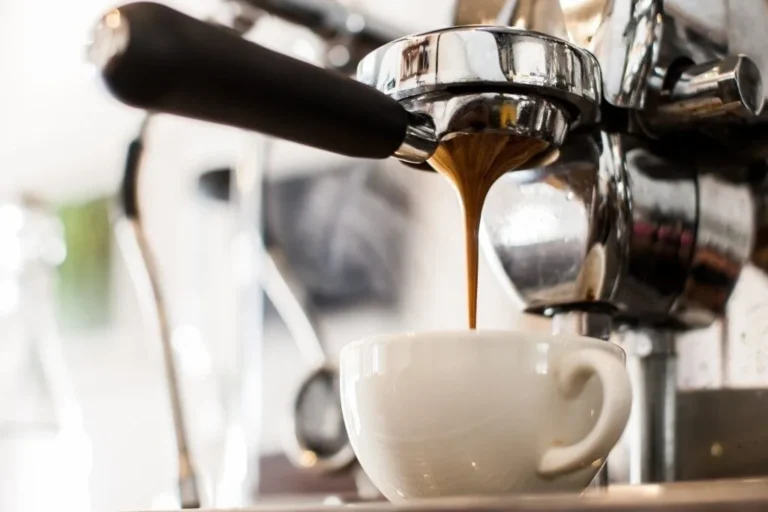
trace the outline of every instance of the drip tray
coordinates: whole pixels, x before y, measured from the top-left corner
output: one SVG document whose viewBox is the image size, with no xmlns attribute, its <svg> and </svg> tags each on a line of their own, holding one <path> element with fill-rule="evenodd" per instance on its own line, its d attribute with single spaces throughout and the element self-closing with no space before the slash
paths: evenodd
<svg viewBox="0 0 768 512">
<path fill-rule="evenodd" d="M 238 512 L 408 512 L 440 512 L 577 511 L 648 511 L 652 510 L 740 512 L 768 511 L 768 479 L 755 479 L 707 481 L 652 485 L 614 486 L 605 491 L 589 490 L 581 495 L 569 495 L 523 496 L 500 498 L 450 498 L 430 500 L 426 502 L 395 506 L 387 502 L 355 502 L 334 496 L 311 498 L 306 496 L 298 497 L 293 502 L 288 498 L 267 502 Z M 224 510 L 202 509 L 211 512 L 225 512 Z"/>
</svg>

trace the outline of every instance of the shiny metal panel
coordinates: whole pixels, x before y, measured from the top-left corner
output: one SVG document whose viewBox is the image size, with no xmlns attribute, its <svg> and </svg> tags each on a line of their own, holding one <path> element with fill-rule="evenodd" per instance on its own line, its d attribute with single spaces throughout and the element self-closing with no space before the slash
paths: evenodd
<svg viewBox="0 0 768 512">
<path fill-rule="evenodd" d="M 603 72 L 603 82 L 606 100 L 617 107 L 639 109 L 645 105 L 649 82 L 654 73 L 661 48 L 662 21 L 661 12 L 661 0 L 614 0 L 610 8 L 610 15 L 605 17 L 591 40 L 589 48 L 596 56 Z"/>
<path fill-rule="evenodd" d="M 658 321 L 674 314 L 684 318 L 683 303 L 677 301 L 686 288 L 694 252 L 698 208 L 697 185 L 692 168 L 660 158 L 625 137 L 606 135 L 599 141 L 586 137 L 571 137 L 560 150 L 556 160 L 543 167 L 505 175 L 492 189 L 486 201 L 483 220 L 493 254 L 504 274 L 501 278 L 510 280 L 529 309 L 543 311 L 554 306 L 603 303 L 623 316 Z"/>
<path fill-rule="evenodd" d="M 598 106 L 602 96 L 599 65 L 591 54 L 562 40 L 541 34 L 501 27 L 487 26 L 474 26 L 445 29 L 400 39 L 380 48 L 361 61 L 357 76 L 359 80 L 397 99 L 404 99 L 427 93 L 465 87 L 502 92 L 510 88 L 562 100 L 574 108 L 574 122 L 592 123 L 598 119 Z"/>
<path fill-rule="evenodd" d="M 621 156 L 615 164 L 624 166 L 624 205 L 627 217 L 626 230 L 623 234 L 626 264 L 621 283 L 613 299 L 622 311 L 633 317 L 645 317 L 649 320 L 661 319 L 671 314 L 678 298 L 684 289 L 694 249 L 697 211 L 697 192 L 693 169 L 681 162 L 674 162 L 661 158 L 642 146 L 629 148 L 622 142 L 615 143 L 615 152 Z"/>
<path fill-rule="evenodd" d="M 490 191 L 484 209 L 484 228 L 494 252 L 487 257 L 498 260 L 496 267 L 504 271 L 500 279 L 510 280 L 527 306 L 533 309 L 589 301 L 609 301 L 618 282 L 622 251 L 619 247 L 617 223 L 619 219 L 616 179 L 613 170 L 601 164 L 602 143 L 588 136 L 570 137 L 559 151 L 554 161 L 543 167 L 508 174 L 502 177 Z"/>
<path fill-rule="evenodd" d="M 557 146 L 563 143 L 568 129 L 569 116 L 566 110 L 556 103 L 538 96 L 501 93 L 487 93 L 455 94 L 433 93 L 402 101 L 403 105 L 411 112 L 421 114 L 433 120 L 436 140 L 439 141 L 455 133 L 499 132 L 540 139 Z"/>
<path fill-rule="evenodd" d="M 696 326 L 708 325 L 719 315 L 724 313 L 727 302 L 743 268 L 750 259 L 755 238 L 755 201 L 748 185 L 743 183 L 732 183 L 714 174 L 703 174 L 698 177 L 698 221 L 696 247 L 684 291 L 674 309 L 685 323 Z"/>
</svg>

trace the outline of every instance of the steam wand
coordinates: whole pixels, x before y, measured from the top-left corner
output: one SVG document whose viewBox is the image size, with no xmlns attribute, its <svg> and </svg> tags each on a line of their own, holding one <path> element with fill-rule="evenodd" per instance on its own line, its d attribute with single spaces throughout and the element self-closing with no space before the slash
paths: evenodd
<svg viewBox="0 0 768 512">
<path fill-rule="evenodd" d="M 159 329 L 176 443 L 178 464 L 177 487 L 181 507 L 185 509 L 200 508 L 201 504 L 198 479 L 189 446 L 180 388 L 180 384 L 172 342 L 167 308 L 162 290 L 156 259 L 151 249 L 142 220 L 138 195 L 141 159 L 143 153 L 146 131 L 152 116 L 152 109 L 148 109 L 137 136 L 129 145 L 121 189 L 121 209 L 115 222 L 116 236 L 123 252 L 142 307 L 148 317 L 154 316 Z M 235 32 L 239 36 L 251 29 L 256 21 L 251 12 L 239 17 Z M 98 45 L 94 40 L 87 51 L 91 62 L 98 62 L 100 54 Z M 215 20 L 209 19 L 203 25 L 216 25 Z"/>
<path fill-rule="evenodd" d="M 201 507 L 199 488 L 195 467 L 190 451 L 181 397 L 179 377 L 172 342 L 167 308 L 160 281 L 156 260 L 147 239 L 139 207 L 138 192 L 141 159 L 144 147 L 144 138 L 152 114 L 147 114 L 142 124 L 138 135 L 129 146 L 121 189 L 121 209 L 115 224 L 115 232 L 127 263 L 142 307 L 148 316 L 154 316 L 159 329 L 176 443 L 178 464 L 178 493 L 181 507 L 185 509 Z"/>
</svg>

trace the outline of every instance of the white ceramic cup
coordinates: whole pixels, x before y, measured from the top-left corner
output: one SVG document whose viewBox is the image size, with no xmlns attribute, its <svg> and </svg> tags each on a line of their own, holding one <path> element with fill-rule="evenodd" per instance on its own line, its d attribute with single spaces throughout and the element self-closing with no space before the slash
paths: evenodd
<svg viewBox="0 0 768 512">
<path fill-rule="evenodd" d="M 364 470 L 383 495 L 393 502 L 437 497 L 583 490 L 596 474 L 625 427 L 630 412 L 631 392 L 622 349 L 610 342 L 577 336 L 505 331 L 459 331 L 400 334 L 364 339 L 347 345 L 340 354 L 341 399 L 345 422 L 353 449 Z"/>
</svg>

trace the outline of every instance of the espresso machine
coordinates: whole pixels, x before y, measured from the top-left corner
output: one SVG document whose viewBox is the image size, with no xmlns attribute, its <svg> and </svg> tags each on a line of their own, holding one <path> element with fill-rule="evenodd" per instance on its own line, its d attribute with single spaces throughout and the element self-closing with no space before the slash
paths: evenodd
<svg viewBox="0 0 768 512">
<path fill-rule="evenodd" d="M 486 201 L 482 244 L 496 273 L 527 312 L 551 317 L 554 332 L 568 331 L 619 342 L 628 354 L 636 404 L 625 437 L 628 455 L 624 469 L 610 467 L 610 480 L 640 483 L 741 475 L 738 468 L 715 472 L 688 468 L 709 466 L 698 454 L 712 440 L 700 435 L 700 445 L 680 449 L 702 416 L 677 412 L 757 407 L 748 396 L 715 391 L 693 404 L 676 391 L 676 336 L 709 325 L 721 317 L 741 271 L 748 263 L 768 271 L 768 210 L 763 182 L 767 152 L 762 75 L 768 72 L 768 51 L 760 38 L 768 24 L 768 4 L 756 1 L 716 0 L 689 2 L 682 0 L 511 0 L 458 3 L 455 27 L 397 39 L 374 50 L 360 61 L 356 80 L 290 58 L 245 41 L 236 34 L 153 3 L 132 3 L 106 14 L 95 32 L 92 52 L 110 91 L 127 105 L 255 131 L 343 155 L 374 159 L 395 157 L 408 166 L 423 171 L 439 143 L 458 133 L 495 132 L 545 140 L 551 149 L 499 180 Z M 757 428 L 756 421 L 737 421 L 728 435 L 738 440 Z M 750 470 L 762 475 L 768 472 L 758 461 Z"/>
</svg>

